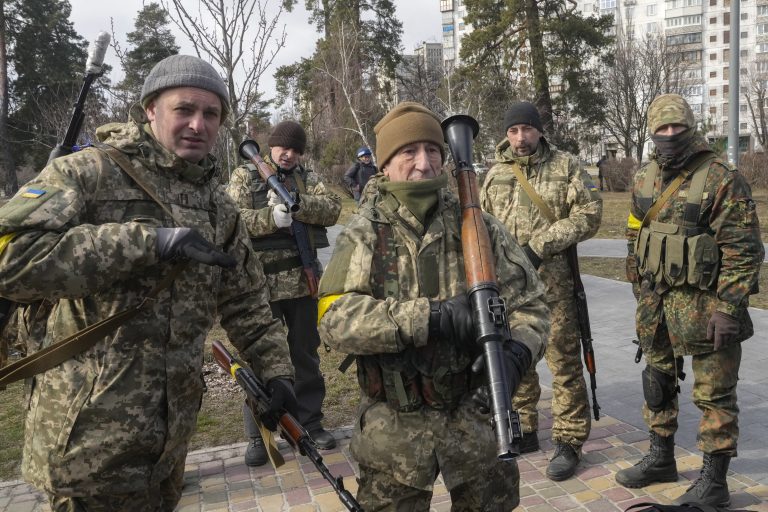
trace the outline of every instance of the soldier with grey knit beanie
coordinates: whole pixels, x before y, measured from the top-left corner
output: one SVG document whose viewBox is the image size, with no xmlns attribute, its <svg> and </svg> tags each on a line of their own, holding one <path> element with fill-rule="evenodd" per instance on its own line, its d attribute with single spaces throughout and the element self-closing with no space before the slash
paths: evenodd
<svg viewBox="0 0 768 512">
<path fill-rule="evenodd" d="M 593 236 L 601 225 L 602 201 L 596 187 L 575 156 L 551 146 L 545 138 L 539 112 L 533 103 L 522 101 L 511 105 L 503 117 L 504 138 L 496 148 L 496 161 L 483 182 L 480 193 L 481 205 L 484 210 L 500 219 L 516 236 L 547 287 L 547 302 L 551 312 L 552 329 L 545 355 L 548 367 L 553 375 L 553 415 L 552 438 L 555 448 L 546 472 L 550 479 L 558 481 L 570 478 L 575 474 L 581 458 L 581 447 L 589 437 L 591 426 L 589 403 L 581 358 L 579 331 L 573 294 L 573 276 L 566 257 L 566 249 Z M 522 453 L 539 451 L 537 405 L 541 394 L 538 375 L 535 370 L 527 374 L 513 399 L 513 405 L 520 415 L 523 437 L 520 448 Z M 524 178 L 547 207 L 554 220 L 542 211 L 521 185 Z"/>
<path fill-rule="evenodd" d="M 194 432 L 204 388 L 202 377 L 204 342 L 219 313 L 229 341 L 268 387 L 272 398 L 263 419 L 273 420 L 279 410 L 297 411 L 286 329 L 271 313 L 265 275 L 250 246 L 239 211 L 218 180 L 215 161 L 210 155 L 221 123 L 230 108 L 226 85 L 214 68 L 196 57 L 177 55 L 160 61 L 149 73 L 140 96 L 145 113 L 134 110 L 131 122 L 106 124 L 96 129 L 97 145 L 55 159 L 0 210 L 0 274 L 4 297 L 23 303 L 48 301 L 56 319 L 37 315 L 27 340 L 38 347 L 49 334 L 53 343 L 70 337 L 89 340 L 82 330 L 111 319 L 113 328 L 90 339 L 91 344 L 40 374 L 30 394 L 21 471 L 25 479 L 48 495 L 53 511 L 173 511 L 181 498 L 187 450 Z M 55 332 L 45 330 L 55 320 Z"/>
<path fill-rule="evenodd" d="M 298 419 L 310 434 L 320 449 L 331 449 L 336 443 L 333 435 L 324 429 L 321 422 L 323 418 L 322 406 L 325 395 L 325 382 L 319 366 L 318 349 L 320 342 L 316 324 L 317 310 L 317 298 L 312 294 L 291 229 L 294 221 L 301 221 L 308 230 L 313 251 L 329 246 L 326 227 L 335 224 L 341 211 L 341 200 L 324 185 L 318 174 L 301 165 L 301 158 L 307 149 L 307 135 L 300 123 L 286 119 L 274 126 L 267 139 L 269 145 L 263 160 L 274 169 L 284 186 L 299 197 L 300 210 L 292 215 L 267 185 L 254 165 L 250 163 L 243 164 L 233 171 L 227 191 L 240 208 L 244 224 L 250 235 L 253 246 L 263 264 L 271 297 L 270 304 L 274 315 L 288 327 L 288 341 L 296 376 L 294 387 L 299 405 Z M 264 465 L 268 459 L 265 445 L 250 411 L 244 406 L 245 429 L 249 442 L 245 455 L 245 463 L 250 466 Z M 314 261 L 319 275 L 320 262 Z"/>
</svg>

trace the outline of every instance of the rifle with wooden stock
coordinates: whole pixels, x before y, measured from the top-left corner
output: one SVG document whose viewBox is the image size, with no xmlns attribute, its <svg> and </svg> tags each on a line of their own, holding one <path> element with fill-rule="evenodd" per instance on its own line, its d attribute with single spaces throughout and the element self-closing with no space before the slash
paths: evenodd
<svg viewBox="0 0 768 512">
<path fill-rule="evenodd" d="M 257 168 L 260 175 L 271 189 L 278 195 L 290 212 L 294 213 L 300 210 L 300 202 L 287 189 L 277 174 L 263 159 L 259 154 L 260 148 L 254 140 L 244 140 L 239 147 L 239 153 L 243 158 L 252 162 Z M 311 297 L 317 297 L 319 280 L 315 265 L 315 254 L 311 246 L 308 229 L 304 223 L 294 219 L 291 224 L 291 231 L 297 246 L 304 274 L 307 280 Z"/>
<path fill-rule="evenodd" d="M 503 353 L 503 343 L 510 338 L 505 303 L 499 294 L 493 253 L 489 234 L 480 207 L 476 173 L 472 164 L 472 141 L 479 131 L 479 126 L 476 120 L 466 115 L 457 115 L 448 118 L 441 123 L 445 137 L 456 165 L 455 174 L 458 184 L 460 205 L 462 210 L 461 239 L 467 285 L 467 292 L 476 332 L 476 342 L 482 346 L 491 408 L 492 422 L 497 442 L 497 457 L 502 460 L 511 460 L 519 455 L 518 443 L 522 436 L 519 419 L 512 407 L 510 386 Z"/>
<path fill-rule="evenodd" d="M 277 423 L 277 427 L 282 437 L 290 444 L 292 448 L 308 458 L 320 473 L 330 484 L 347 510 L 355 512 L 363 512 L 362 508 L 350 492 L 345 489 L 342 476 L 334 477 L 324 462 L 311 437 L 297 419 L 287 412 L 283 412 Z M 256 418 L 264 412 L 270 400 L 269 392 L 266 387 L 256 376 L 250 368 L 233 357 L 231 353 L 218 341 L 213 341 L 212 346 L 212 352 L 217 364 L 239 384 L 246 394 L 248 406 Z"/>
<path fill-rule="evenodd" d="M 588 308 L 584 286 L 581 279 L 576 244 L 566 249 L 566 255 L 573 278 L 574 284 L 573 292 L 576 305 L 578 322 L 584 362 L 590 377 L 590 385 L 592 397 L 592 406 L 594 419 L 597 421 L 600 417 L 600 407 L 597 402 L 596 395 L 596 367 Z"/>
</svg>

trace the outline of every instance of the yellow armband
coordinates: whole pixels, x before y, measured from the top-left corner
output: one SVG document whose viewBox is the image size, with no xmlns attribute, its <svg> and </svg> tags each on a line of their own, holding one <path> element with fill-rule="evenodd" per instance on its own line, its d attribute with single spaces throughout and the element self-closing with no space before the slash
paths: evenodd
<svg viewBox="0 0 768 512">
<path fill-rule="evenodd" d="M 318 314 L 317 323 L 319 324 L 322 318 L 326 312 L 335 301 L 345 294 L 336 294 L 323 297 L 318 302 Z"/>
<path fill-rule="evenodd" d="M 639 230 L 642 226 L 642 221 L 634 216 L 630 211 L 630 213 L 628 217 L 627 225 L 628 229 L 637 230 Z"/>
<path fill-rule="evenodd" d="M 0 238 L 0 254 L 3 254 L 2 253 L 6 247 L 12 240 L 16 235 L 16 233 L 11 233 L 1 236 Z"/>
</svg>

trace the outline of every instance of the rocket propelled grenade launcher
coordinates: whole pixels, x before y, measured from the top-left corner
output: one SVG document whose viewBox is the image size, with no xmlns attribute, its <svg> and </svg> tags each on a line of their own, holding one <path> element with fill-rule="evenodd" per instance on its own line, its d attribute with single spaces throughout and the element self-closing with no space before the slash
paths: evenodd
<svg viewBox="0 0 768 512">
<path fill-rule="evenodd" d="M 296 212 L 300 209 L 300 205 L 282 183 L 276 173 L 263 159 L 260 154 L 260 147 L 255 141 L 248 139 L 241 143 L 238 150 L 241 157 L 252 162 L 257 168 L 260 174 L 267 184 L 283 201 L 290 212 Z"/>
</svg>

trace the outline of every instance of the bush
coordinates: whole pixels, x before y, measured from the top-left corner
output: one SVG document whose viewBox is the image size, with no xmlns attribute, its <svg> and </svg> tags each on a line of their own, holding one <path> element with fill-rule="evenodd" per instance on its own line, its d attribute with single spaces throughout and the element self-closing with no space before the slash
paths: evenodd
<svg viewBox="0 0 768 512">
<path fill-rule="evenodd" d="M 624 158 L 620 160 L 611 158 L 602 164 L 603 180 L 603 186 L 604 190 L 614 192 L 624 192 L 630 190 L 634 173 L 638 168 L 636 161 L 631 158 Z"/>
<path fill-rule="evenodd" d="M 768 175 L 766 175 L 766 169 L 768 166 L 768 156 L 764 153 L 753 153 L 749 154 L 742 154 L 740 160 L 738 168 L 753 189 L 758 188 L 762 189 L 768 187 Z"/>
</svg>

